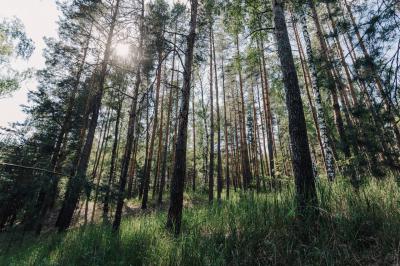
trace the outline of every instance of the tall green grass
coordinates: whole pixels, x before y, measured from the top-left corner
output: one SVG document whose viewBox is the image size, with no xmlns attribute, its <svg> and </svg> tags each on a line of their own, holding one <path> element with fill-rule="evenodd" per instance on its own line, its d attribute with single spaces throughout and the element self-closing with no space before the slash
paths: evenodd
<svg viewBox="0 0 400 266">
<path fill-rule="evenodd" d="M 234 193 L 232 198 L 213 205 L 199 204 L 184 210 L 182 234 L 176 238 L 165 229 L 166 212 L 160 211 L 137 217 L 125 217 L 118 235 L 113 234 L 108 226 L 94 225 L 71 230 L 67 233 L 43 235 L 38 238 L 26 236 L 24 241 L 16 241 L 12 244 L 3 242 L 6 236 L 0 237 L 0 265 L 263 265 L 267 264 L 290 265 L 344 265 L 395 264 L 399 262 L 400 238 L 400 197 L 399 188 L 394 180 L 387 180 L 383 182 L 370 180 L 355 193 L 346 180 L 338 180 L 331 186 L 322 181 L 318 185 L 321 216 L 316 221 L 303 222 L 296 219 L 292 186 L 275 193 Z M 185 200 L 189 201 L 194 196 L 206 199 L 206 195 L 185 195 Z"/>
</svg>

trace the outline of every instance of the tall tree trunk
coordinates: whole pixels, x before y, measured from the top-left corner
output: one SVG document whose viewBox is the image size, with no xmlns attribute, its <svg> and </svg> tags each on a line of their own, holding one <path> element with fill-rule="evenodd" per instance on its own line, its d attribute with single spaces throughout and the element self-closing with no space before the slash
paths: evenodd
<svg viewBox="0 0 400 266">
<path fill-rule="evenodd" d="M 334 113 L 335 125 L 337 129 L 340 139 L 341 144 L 345 157 L 348 158 L 351 156 L 348 139 L 345 131 L 339 103 L 338 102 L 338 97 L 336 85 L 338 86 L 339 90 L 343 90 L 343 85 L 339 79 L 334 75 L 334 67 L 332 62 L 329 56 L 329 51 L 327 47 L 322 29 L 318 15 L 316 9 L 315 3 L 311 0 L 307 0 L 306 5 L 308 7 L 311 9 L 312 14 L 311 16 L 316 27 L 317 35 L 321 50 L 322 60 L 326 67 L 325 71 L 327 75 L 328 81 L 328 88 L 331 94 L 331 100 Z M 305 20 L 305 14 L 302 14 L 304 18 Z"/>
<path fill-rule="evenodd" d="M 83 186 L 85 181 L 85 177 L 91 151 L 96 128 L 104 90 L 105 78 L 106 78 L 108 63 L 111 53 L 112 38 L 113 38 L 117 17 L 119 10 L 120 0 L 116 0 L 116 4 L 113 13 L 107 38 L 106 45 L 100 71 L 97 90 L 93 100 L 93 112 L 85 142 L 77 168 L 77 172 L 74 178 L 71 178 L 69 182 L 68 182 L 66 195 L 57 220 L 57 226 L 59 231 L 63 231 L 69 227 L 75 209 Z"/>
<path fill-rule="evenodd" d="M 194 47 L 196 34 L 197 10 L 198 4 L 197 0 L 191 0 L 191 10 L 190 29 L 187 38 L 187 48 L 185 55 L 184 76 L 184 80 L 182 92 L 182 102 L 179 117 L 179 131 L 176 146 L 176 154 L 174 164 L 174 172 L 171 180 L 170 203 L 168 214 L 167 225 L 168 229 L 173 229 L 176 235 L 180 233 L 182 215 L 183 199 L 184 181 L 186 173 L 186 158 L 187 136 L 188 113 L 190 98 L 191 79 Z"/>
<path fill-rule="evenodd" d="M 252 174 L 250 169 L 250 165 L 248 151 L 246 132 L 245 112 L 244 99 L 244 95 L 243 82 L 241 64 L 239 44 L 239 38 L 237 33 L 236 38 L 236 55 L 238 59 L 238 74 L 239 78 L 240 106 L 241 109 L 239 113 L 240 127 L 241 133 L 241 144 L 242 168 L 242 172 L 244 183 L 244 188 L 247 189 L 250 184 L 252 180 Z"/>
<path fill-rule="evenodd" d="M 307 23 L 306 19 L 305 12 L 301 11 L 300 18 L 302 26 L 304 40 L 306 45 L 306 50 L 311 77 L 311 84 L 313 91 L 315 101 L 316 113 L 318 122 L 318 126 L 320 130 L 323 149 L 325 156 L 325 165 L 328 178 L 332 182 L 335 178 L 335 170 L 332 149 L 329 142 L 327 128 L 324 116 L 321 94 L 318 85 L 318 80 L 316 67 L 314 61 L 314 57 L 312 51 L 311 42 L 308 31 L 307 27 Z"/>
<path fill-rule="evenodd" d="M 67 142 L 68 136 L 71 126 L 71 119 L 79 87 L 87 56 L 87 53 L 92 33 L 93 23 L 91 23 L 89 33 L 86 38 L 80 63 L 79 63 L 75 78 L 74 86 L 70 95 L 69 96 L 66 110 L 62 125 L 58 134 L 57 137 L 50 163 L 50 169 L 54 172 L 58 172 L 58 170 L 61 166 L 61 158 L 62 151 L 65 146 Z M 51 184 L 49 190 L 47 190 L 48 187 L 42 189 L 39 193 L 38 200 L 38 204 L 37 204 L 40 208 L 40 212 L 36 229 L 36 233 L 39 234 L 42 228 L 42 225 L 46 217 L 48 211 L 52 206 L 58 190 L 59 176 L 51 176 Z"/>
<path fill-rule="evenodd" d="M 114 131 L 114 139 L 112 149 L 110 167 L 107 183 L 105 190 L 104 202 L 103 207 L 103 221 L 107 221 L 108 219 L 109 205 L 110 197 L 111 183 L 115 174 L 115 166 L 117 155 L 117 151 L 119 136 L 119 128 L 123 98 L 122 98 L 119 103 L 117 109 L 115 126 Z"/>
<path fill-rule="evenodd" d="M 136 69 L 136 78 L 134 88 L 134 93 L 129 114 L 127 138 L 121 165 L 121 172 L 120 176 L 118 193 L 117 198 L 117 202 L 113 224 L 113 230 L 116 231 L 118 230 L 121 222 L 122 210 L 124 202 L 125 195 L 125 188 L 127 180 L 127 176 L 133 147 L 135 128 L 137 104 L 138 93 L 141 82 L 141 66 L 142 58 L 143 36 L 144 2 L 143 0 L 141 4 L 140 27 L 140 32 L 138 52 L 138 59 Z"/>
<path fill-rule="evenodd" d="M 226 196 L 227 200 L 229 198 L 230 182 L 230 171 L 229 166 L 230 168 L 229 159 L 229 145 L 228 141 L 227 118 L 226 96 L 225 89 L 225 83 L 224 62 L 224 58 L 222 55 L 222 60 L 221 64 L 222 70 L 221 68 L 222 78 L 222 85 L 223 97 L 224 117 L 224 132 L 225 152 L 225 169 L 226 175 L 225 173 L 226 183 Z"/>
<path fill-rule="evenodd" d="M 272 113 L 270 101 L 269 96 L 269 91 L 268 76 L 266 68 L 263 39 L 259 42 L 261 43 L 260 47 L 261 57 L 261 66 L 262 64 L 261 76 L 263 88 L 262 93 L 263 97 L 264 109 L 266 123 L 266 127 L 268 143 L 269 166 L 271 177 L 273 178 L 275 177 L 274 154 L 273 150 L 274 144 L 274 138 L 272 118 Z"/>
<path fill-rule="evenodd" d="M 144 182 L 143 195 L 141 209 L 147 209 L 148 193 L 150 180 L 150 176 L 153 158 L 154 146 L 155 136 L 157 135 L 158 121 L 158 114 L 159 98 L 161 82 L 162 68 L 162 52 L 161 50 L 157 52 L 159 56 L 158 63 L 158 71 L 156 85 L 156 90 L 154 111 L 153 126 L 150 142 L 149 147 L 149 153 L 147 162 L 144 175 Z"/>
<path fill-rule="evenodd" d="M 196 132 L 195 113 L 195 92 L 193 88 L 192 97 L 192 124 L 193 136 L 192 134 L 193 142 L 193 168 L 192 187 L 192 191 L 195 192 L 196 188 L 196 177 L 197 173 L 196 166 Z M 192 75 L 193 82 L 194 84 L 194 75 Z"/>
<path fill-rule="evenodd" d="M 286 105 L 288 110 L 289 128 L 290 141 L 292 148 L 292 163 L 296 186 L 297 210 L 300 215 L 307 214 L 306 209 L 317 207 L 318 201 L 316 191 L 311 158 L 308 143 L 307 132 L 304 114 L 298 81 L 289 39 L 288 34 L 283 7 L 281 0 L 273 0 L 273 9 L 275 29 L 275 36 L 277 44 L 278 55 L 280 60 L 286 97 Z M 311 210 L 315 211 L 316 209 Z"/>
<path fill-rule="evenodd" d="M 215 84 L 216 100 L 217 122 L 217 199 L 221 201 L 221 196 L 223 184 L 222 169 L 222 164 L 221 147 L 221 143 L 220 116 L 219 98 L 218 81 L 217 68 L 216 57 L 214 41 L 214 34 L 212 31 L 212 42 L 213 52 L 214 68 Z"/>
<path fill-rule="evenodd" d="M 159 192 L 158 197 L 158 205 L 161 205 L 162 203 L 163 194 L 165 185 L 166 176 L 167 162 L 168 148 L 170 133 L 170 124 L 172 112 L 173 100 L 173 94 L 174 90 L 178 90 L 178 88 L 173 85 L 174 81 L 175 65 L 175 55 L 176 57 L 175 51 L 173 52 L 172 65 L 171 80 L 169 96 L 168 101 L 167 120 L 166 123 L 166 133 L 165 142 L 163 148 L 162 157 L 161 176 Z M 174 46 L 176 43 L 176 32 L 174 35 Z M 175 23 L 175 31 L 176 29 L 177 25 Z"/>
<path fill-rule="evenodd" d="M 209 202 L 212 202 L 214 197 L 214 107 L 213 109 L 214 104 L 213 93 L 214 95 L 213 88 L 213 78 L 214 80 L 213 71 L 213 50 L 212 41 L 213 43 L 212 36 L 212 25 L 210 25 L 209 32 L 209 58 L 210 62 L 209 69 L 209 75 L 210 107 L 210 151 L 209 149 L 210 155 L 209 167 L 208 190 L 208 198 Z"/>
<path fill-rule="evenodd" d="M 311 111 L 315 128 L 316 129 L 317 137 L 319 144 L 323 160 L 325 167 L 325 171 L 327 170 L 324 146 L 322 140 L 317 116 L 317 112 L 312 100 L 310 90 L 310 83 L 312 83 L 310 74 L 308 69 L 306 65 L 306 61 L 303 48 L 297 28 L 297 25 L 294 18 L 293 14 L 291 14 L 292 25 L 295 36 L 296 42 L 299 52 L 301 66 L 304 79 L 305 86 L 307 98 L 308 99 L 309 107 Z"/>
</svg>

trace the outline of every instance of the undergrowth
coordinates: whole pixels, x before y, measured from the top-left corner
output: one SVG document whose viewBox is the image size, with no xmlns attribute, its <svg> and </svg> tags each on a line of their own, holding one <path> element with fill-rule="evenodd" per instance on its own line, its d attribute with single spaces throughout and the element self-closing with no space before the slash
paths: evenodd
<svg viewBox="0 0 400 266">
<path fill-rule="evenodd" d="M 298 220 L 295 215 L 294 192 L 292 187 L 269 193 L 233 193 L 230 200 L 223 199 L 220 203 L 216 202 L 212 205 L 198 204 L 184 210 L 182 234 L 176 238 L 165 229 L 166 211 L 156 211 L 137 217 L 125 217 L 118 234 L 113 233 L 109 226 L 100 224 L 83 227 L 61 234 L 51 233 L 36 237 L 27 234 L 23 236 L 9 233 L 0 234 L 0 265 L 263 265 L 267 264 L 280 265 L 345 265 L 398 264 L 400 244 L 400 197 L 399 188 L 395 181 L 387 179 L 383 182 L 372 180 L 366 183 L 356 193 L 346 180 L 342 179 L 331 185 L 321 181 L 318 185 L 320 216 L 316 220 L 306 222 Z M 194 196 L 206 199 L 206 194 L 185 194 L 185 200 L 190 201 Z"/>
</svg>

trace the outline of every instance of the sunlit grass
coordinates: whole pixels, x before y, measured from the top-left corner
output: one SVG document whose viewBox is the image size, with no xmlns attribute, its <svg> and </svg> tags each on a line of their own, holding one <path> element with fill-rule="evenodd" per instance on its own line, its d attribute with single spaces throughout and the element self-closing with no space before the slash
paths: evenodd
<svg viewBox="0 0 400 266">
<path fill-rule="evenodd" d="M 94 225 L 72 230 L 64 234 L 52 234 L 42 236 L 36 239 L 26 234 L 22 242 L 17 239 L 11 244 L 5 242 L 6 235 L 1 238 L 1 246 L 0 265 L 255 265 L 260 264 L 301 265 L 338 265 L 394 264 L 398 262 L 400 239 L 400 199 L 399 188 L 394 180 L 388 180 L 381 182 L 372 180 L 366 183 L 356 194 L 346 180 L 339 180 L 331 186 L 322 181 L 318 186 L 321 216 L 318 221 L 314 221 L 304 224 L 297 220 L 295 215 L 293 197 L 294 192 L 291 186 L 275 193 L 232 193 L 231 200 L 212 204 L 195 204 L 184 211 L 182 233 L 177 239 L 165 229 L 166 211 L 155 212 L 137 217 L 126 217 L 123 221 L 119 235 L 113 234 L 107 225 Z M 193 194 L 185 194 L 185 201 L 206 201 L 207 196 L 200 193 Z"/>
</svg>

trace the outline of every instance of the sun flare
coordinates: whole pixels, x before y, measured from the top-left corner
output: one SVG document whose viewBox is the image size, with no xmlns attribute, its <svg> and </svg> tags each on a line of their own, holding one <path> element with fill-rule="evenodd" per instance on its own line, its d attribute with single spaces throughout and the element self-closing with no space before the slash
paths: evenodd
<svg viewBox="0 0 400 266">
<path fill-rule="evenodd" d="M 130 51 L 130 45 L 126 43 L 118 43 L 115 48 L 115 53 L 118 57 L 125 58 L 129 55 Z"/>
</svg>

